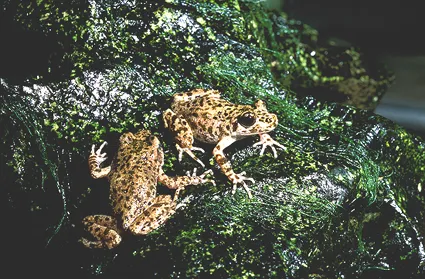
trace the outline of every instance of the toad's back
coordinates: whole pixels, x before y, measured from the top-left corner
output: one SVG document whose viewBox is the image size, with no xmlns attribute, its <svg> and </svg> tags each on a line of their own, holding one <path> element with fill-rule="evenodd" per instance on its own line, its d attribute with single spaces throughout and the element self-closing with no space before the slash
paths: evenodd
<svg viewBox="0 0 425 279">
<path fill-rule="evenodd" d="M 201 96 L 185 101 L 176 101 L 172 104 L 172 108 L 175 113 L 184 117 L 193 131 L 195 138 L 206 143 L 217 143 L 222 138 L 230 135 L 233 130 L 231 126 L 236 118 L 243 113 L 252 110 L 251 106 L 245 105 L 236 105 L 223 99 L 209 96 Z"/>
<path fill-rule="evenodd" d="M 112 168 L 109 175 L 110 185 L 110 198 L 115 214 L 119 216 L 125 215 L 129 212 L 136 212 L 135 208 L 143 208 L 143 205 L 148 203 L 156 196 L 156 187 L 158 178 L 159 170 L 163 162 L 163 158 L 161 152 L 158 148 L 136 139 L 132 138 L 123 138 L 121 142 L 118 152 L 112 163 Z"/>
</svg>

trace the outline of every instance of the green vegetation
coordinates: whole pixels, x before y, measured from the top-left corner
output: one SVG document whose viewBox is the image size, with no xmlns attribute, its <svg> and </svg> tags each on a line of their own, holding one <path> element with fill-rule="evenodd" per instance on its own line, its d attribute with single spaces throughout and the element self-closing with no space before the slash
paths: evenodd
<svg viewBox="0 0 425 279">
<path fill-rule="evenodd" d="M 17 71 L 0 66 L 0 133 L 2 142 L 1 161 L 3 220 L 11 242 L 7 248 L 18 251 L 16 258 L 45 272 L 53 272 L 55 267 L 62 273 L 119 275 L 134 274 L 138 276 L 168 278 L 385 278 L 393 275 L 405 278 L 421 278 L 424 274 L 425 197 L 424 192 L 425 142 L 392 122 L 360 108 L 373 108 L 393 78 L 382 68 L 373 66 L 354 48 L 333 47 L 319 43 L 317 31 L 282 14 L 266 12 L 258 1 L 99 1 L 73 1 L 62 4 L 46 0 L 13 2 L 8 0 L 2 3 L 4 20 L 12 30 L 34 35 L 32 45 L 43 44 L 43 63 L 25 63 L 18 57 L 31 51 L 31 45 L 1 55 L 16 63 Z M 87 159 L 91 144 L 109 141 L 106 151 L 112 159 L 121 132 L 150 129 L 161 138 L 166 154 L 165 171 L 170 174 L 182 174 L 196 165 L 187 158 L 179 165 L 173 143 L 161 121 L 161 112 L 168 108 L 171 94 L 199 87 L 219 89 L 226 99 L 236 103 L 251 104 L 257 99 L 266 100 L 268 110 L 278 114 L 279 124 L 272 137 L 287 147 L 276 159 L 268 153 L 260 157 L 259 150 L 251 147 L 254 138 L 237 142 L 226 150 L 236 172 L 245 170 L 257 182 L 251 186 L 254 198 L 249 201 L 243 189 L 231 196 L 231 186 L 211 159 L 209 167 L 215 171 L 216 186 L 189 187 L 182 196 L 182 206 L 166 225 L 145 237 L 125 236 L 122 245 L 111 251 L 84 249 L 77 241 L 84 234 L 80 219 L 92 213 L 110 214 L 107 181 L 94 181 L 88 174 Z M 341 101 L 358 107 L 346 107 L 327 100 Z M 207 152 L 200 158 L 207 162 L 212 153 Z M 209 152 L 213 147 L 197 144 Z M 161 269 L 154 269 L 160 263 Z"/>
</svg>

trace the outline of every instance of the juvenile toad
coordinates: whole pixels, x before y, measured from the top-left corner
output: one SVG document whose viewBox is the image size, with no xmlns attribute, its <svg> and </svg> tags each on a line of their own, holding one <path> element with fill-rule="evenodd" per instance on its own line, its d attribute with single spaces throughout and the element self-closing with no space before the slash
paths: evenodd
<svg viewBox="0 0 425 279">
<path fill-rule="evenodd" d="M 102 153 L 102 149 L 106 143 L 105 141 L 96 152 L 94 144 L 88 161 L 91 175 L 94 179 L 106 177 L 110 180 L 110 198 L 113 209 L 114 216 L 98 215 L 91 215 L 84 218 L 83 223 L 86 230 L 98 240 L 90 241 L 82 237 L 81 241 L 86 247 L 95 248 L 115 248 L 121 241 L 121 234 L 124 230 L 136 235 L 145 235 L 156 229 L 175 213 L 179 193 L 186 185 L 195 185 L 215 181 L 205 178 L 206 174 L 211 174 L 211 170 L 205 172 L 201 175 L 170 177 L 163 172 L 162 167 L 164 159 L 159 140 L 148 131 L 140 130 L 136 134 L 126 133 L 121 136 L 119 149 L 110 167 L 100 167 L 101 163 L 106 160 L 106 153 Z M 171 189 L 176 189 L 173 199 L 170 195 L 162 195 L 156 196 L 156 189 L 158 181 Z"/>
<path fill-rule="evenodd" d="M 179 93 L 174 95 L 171 107 L 163 115 L 165 126 L 175 133 L 176 147 L 179 152 L 179 160 L 181 160 L 183 151 L 185 152 L 204 167 L 204 165 L 195 155 L 192 151 L 195 150 L 205 152 L 201 148 L 193 147 L 194 138 L 205 143 L 216 144 L 213 153 L 215 159 L 222 171 L 229 179 L 233 184 L 233 188 L 232 193 L 234 193 L 238 184 L 241 184 L 247 192 L 249 197 L 252 197 L 251 192 L 245 182 L 247 180 L 254 182 L 252 178 L 245 177 L 245 172 L 237 174 L 233 171 L 230 162 L 225 158 L 224 149 L 233 143 L 245 137 L 258 134 L 261 140 L 253 145 L 262 145 L 260 155 L 263 154 L 267 146 L 271 147 L 275 158 L 277 157 L 275 146 L 281 148 L 285 147 L 274 140 L 267 134 L 278 126 L 278 120 L 276 115 L 268 112 L 264 102 L 259 100 L 255 103 L 255 107 L 247 105 L 239 105 L 231 103 L 221 98 L 219 92 L 215 90 L 196 89 L 186 93 Z"/>
</svg>

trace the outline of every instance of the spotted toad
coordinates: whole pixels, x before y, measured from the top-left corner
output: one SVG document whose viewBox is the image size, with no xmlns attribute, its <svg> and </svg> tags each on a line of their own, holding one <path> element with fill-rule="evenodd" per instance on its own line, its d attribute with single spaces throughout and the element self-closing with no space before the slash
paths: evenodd
<svg viewBox="0 0 425 279">
<path fill-rule="evenodd" d="M 232 193 L 235 193 L 237 185 L 241 183 L 251 199 L 252 195 L 245 181 L 255 182 L 252 178 L 245 177 L 245 172 L 237 174 L 233 171 L 230 162 L 225 158 L 224 150 L 234 142 L 246 137 L 259 134 L 261 140 L 253 145 L 263 145 L 260 154 L 261 156 L 267 147 L 270 146 L 276 159 L 277 153 L 274 146 L 284 149 L 284 146 L 272 139 L 267 133 L 273 130 L 278 124 L 278 120 L 276 115 L 268 112 L 264 102 L 259 100 L 255 103 L 255 107 L 247 105 L 239 105 L 231 103 L 221 98 L 219 92 L 215 90 L 196 89 L 186 93 L 179 93 L 174 95 L 171 108 L 164 112 L 163 117 L 166 127 L 175 133 L 176 147 L 179 152 L 179 160 L 181 160 L 183 152 L 185 152 L 204 167 L 203 162 L 197 158 L 192 151 L 199 151 L 204 152 L 204 150 L 198 147 L 193 147 L 194 139 L 211 144 L 216 144 L 213 153 L 215 159 L 222 171 L 229 179 L 233 184 Z"/>
<path fill-rule="evenodd" d="M 121 241 L 121 235 L 124 230 L 136 235 L 145 235 L 156 229 L 175 213 L 177 199 L 181 190 L 188 185 L 195 185 L 208 182 L 215 183 L 210 179 L 204 177 L 208 174 L 212 174 L 210 169 L 199 176 L 195 176 L 195 169 L 192 176 L 169 177 L 163 172 L 162 167 L 164 159 L 159 140 L 148 131 L 140 130 L 136 134 L 126 133 L 121 136 L 119 149 L 110 167 L 99 167 L 106 159 L 106 153 L 101 152 L 106 143 L 105 141 L 96 152 L 94 144 L 88 161 L 91 175 L 94 179 L 106 177 L 110 180 L 110 198 L 115 217 L 103 215 L 91 215 L 84 218 L 83 223 L 86 230 L 98 240 L 92 242 L 82 237 L 81 242 L 88 248 L 115 248 Z M 169 188 L 176 189 L 173 199 L 170 195 L 156 195 L 157 182 L 161 182 Z"/>
</svg>

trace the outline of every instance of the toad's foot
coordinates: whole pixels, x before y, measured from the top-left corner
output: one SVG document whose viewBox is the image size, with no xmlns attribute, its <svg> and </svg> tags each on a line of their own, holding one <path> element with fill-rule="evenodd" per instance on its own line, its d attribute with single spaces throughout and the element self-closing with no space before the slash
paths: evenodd
<svg viewBox="0 0 425 279">
<path fill-rule="evenodd" d="M 180 145 L 176 144 L 176 147 L 178 151 L 178 157 L 179 163 L 182 159 L 183 152 L 185 152 L 192 158 L 197 162 L 203 167 L 205 167 L 204 163 L 199 159 L 196 156 L 192 151 L 192 150 L 201 151 L 202 153 L 206 152 L 201 148 L 197 147 L 185 148 L 180 147 Z"/>
<path fill-rule="evenodd" d="M 216 185 L 214 180 L 212 178 L 208 178 L 205 176 L 209 175 L 213 176 L 213 172 L 212 170 L 208 170 L 199 176 L 196 175 L 197 168 L 194 168 L 192 174 L 188 170 L 186 173 L 188 178 L 190 178 L 190 182 L 184 183 L 187 184 L 192 184 L 196 185 L 200 184 L 209 183 L 213 184 L 214 186 Z M 173 201 L 176 201 L 180 193 L 180 191 L 184 189 L 186 185 L 184 185 L 180 187 L 176 189 L 176 190 Z"/>
<path fill-rule="evenodd" d="M 216 185 L 214 180 L 210 178 L 206 178 L 205 176 L 210 175 L 212 176 L 213 175 L 213 171 L 211 169 L 206 171 L 202 174 L 199 176 L 196 175 L 197 168 L 194 168 L 192 174 L 190 174 L 190 171 L 188 171 L 186 172 L 187 176 L 192 177 L 197 177 L 199 180 L 200 178 L 199 184 L 210 183 L 214 185 L 214 186 Z"/>
<path fill-rule="evenodd" d="M 96 179 L 104 177 L 109 174 L 111 168 L 110 166 L 103 168 L 99 166 L 107 159 L 106 154 L 107 153 L 102 153 L 102 151 L 103 147 L 107 144 L 106 140 L 99 148 L 96 152 L 95 149 L 95 145 L 92 145 L 91 153 L 89 157 L 89 168 L 91 176 Z"/>
<path fill-rule="evenodd" d="M 243 189 L 244 188 L 248 195 L 249 199 L 253 198 L 252 197 L 252 194 L 245 181 L 247 180 L 252 182 L 253 184 L 255 179 L 243 176 L 247 173 L 244 171 L 242 172 L 238 174 L 234 174 L 229 177 L 229 180 L 231 180 L 233 184 L 232 194 L 235 194 L 237 187 L 238 184 L 242 185 Z"/>
<path fill-rule="evenodd" d="M 107 153 L 101 153 L 104 146 L 108 144 L 107 143 L 106 140 L 99 148 L 96 152 L 95 149 L 95 145 L 92 145 L 92 149 L 91 152 L 90 157 L 94 157 L 96 161 L 97 165 L 97 167 L 99 167 L 101 163 L 105 161 L 107 159 L 106 154 Z"/>
<path fill-rule="evenodd" d="M 286 150 L 286 147 L 274 140 L 267 134 L 260 134 L 260 141 L 254 144 L 253 146 L 262 145 L 262 149 L 261 150 L 260 155 L 263 155 L 265 150 L 268 146 L 272 149 L 274 156 L 274 158 L 277 158 L 277 152 L 274 146 L 274 145 L 284 150 Z"/>
</svg>

